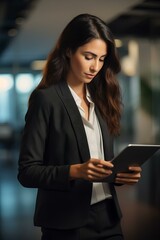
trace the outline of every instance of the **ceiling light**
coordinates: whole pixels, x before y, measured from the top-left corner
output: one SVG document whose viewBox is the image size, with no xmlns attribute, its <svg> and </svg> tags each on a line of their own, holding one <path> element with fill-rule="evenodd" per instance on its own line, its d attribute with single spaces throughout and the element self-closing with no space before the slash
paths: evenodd
<svg viewBox="0 0 160 240">
<path fill-rule="evenodd" d="M 1 74 L 0 77 L 0 92 L 2 92 L 10 90 L 13 86 L 14 85 L 13 81 L 13 77 L 9 74 Z"/>
<path fill-rule="evenodd" d="M 13 28 L 14 29 L 10 29 L 8 32 L 8 35 L 9 37 L 13 37 L 17 35 L 18 31 L 17 29 Z"/>
<path fill-rule="evenodd" d="M 115 39 L 115 44 L 117 48 L 123 47 L 121 46 L 123 45 L 121 40 L 119 39 Z"/>
<path fill-rule="evenodd" d="M 34 81 L 33 76 L 32 74 L 18 74 L 16 77 L 16 90 L 21 93 L 27 93 L 31 91 L 34 85 Z"/>
<path fill-rule="evenodd" d="M 15 21 L 17 25 L 22 25 L 24 22 L 24 18 L 20 17 L 16 18 L 16 21 Z"/>
<path fill-rule="evenodd" d="M 31 64 L 31 68 L 34 70 L 43 70 L 44 67 L 46 63 L 46 60 L 35 60 L 37 61 L 33 61 Z"/>
</svg>

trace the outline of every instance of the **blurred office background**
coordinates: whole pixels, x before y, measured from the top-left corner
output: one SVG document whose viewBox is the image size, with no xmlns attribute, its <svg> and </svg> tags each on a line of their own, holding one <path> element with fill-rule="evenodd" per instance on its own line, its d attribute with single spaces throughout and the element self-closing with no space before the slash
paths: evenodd
<svg viewBox="0 0 160 240">
<path fill-rule="evenodd" d="M 63 28 L 72 18 L 78 14 L 87 12 L 98 16 L 106 22 L 114 34 L 122 66 L 122 70 L 118 77 L 121 87 L 123 97 L 124 109 L 122 120 L 122 126 L 121 135 L 116 139 L 115 146 L 115 153 L 117 153 L 129 143 L 137 143 L 160 144 L 160 110 L 159 106 L 160 100 L 160 0 L 116 0 L 112 1 L 108 0 L 67 0 L 20 0 L 0 0 L 0 240 L 25 240 L 32 239 L 36 240 L 40 239 L 40 229 L 33 226 L 33 217 L 36 194 L 36 189 L 24 189 L 17 181 L 17 164 L 21 134 L 24 124 L 24 118 L 27 108 L 27 103 L 29 95 L 41 79 L 43 67 L 48 53 L 53 46 Z M 158 153 L 143 166 L 142 180 L 135 186 L 123 186 L 117 188 L 118 195 L 124 216 L 122 222 L 126 240 L 156 240 L 160 239 L 160 154 Z"/>
</svg>

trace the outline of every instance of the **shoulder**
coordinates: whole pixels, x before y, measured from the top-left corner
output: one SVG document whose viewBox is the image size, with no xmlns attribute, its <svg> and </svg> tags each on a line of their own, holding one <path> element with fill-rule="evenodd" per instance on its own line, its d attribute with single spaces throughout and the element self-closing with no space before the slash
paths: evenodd
<svg viewBox="0 0 160 240">
<path fill-rule="evenodd" d="M 55 90 L 54 86 L 51 87 L 43 89 L 35 89 L 31 94 L 29 100 L 28 108 L 25 119 L 30 118 L 32 119 L 35 118 L 42 116 L 41 117 L 48 119 L 52 110 L 59 105 L 58 100 L 59 102 L 58 98 L 59 98 Z"/>
<path fill-rule="evenodd" d="M 39 105 L 44 106 L 52 104 L 57 98 L 58 101 L 58 96 L 56 91 L 55 86 L 53 86 L 43 89 L 36 89 L 32 92 L 30 96 L 29 105 L 35 104 L 33 105 Z"/>
</svg>

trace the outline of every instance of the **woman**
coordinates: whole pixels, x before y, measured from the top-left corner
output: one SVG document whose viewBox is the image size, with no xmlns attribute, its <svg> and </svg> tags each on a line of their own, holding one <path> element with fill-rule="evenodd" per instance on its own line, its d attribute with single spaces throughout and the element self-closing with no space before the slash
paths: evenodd
<svg viewBox="0 0 160 240">
<path fill-rule="evenodd" d="M 112 172 L 113 166 L 110 161 L 113 157 L 113 139 L 119 132 L 120 128 L 121 106 L 121 100 L 119 86 L 115 76 L 120 71 L 120 65 L 117 56 L 114 40 L 110 31 L 104 22 L 97 17 L 87 14 L 81 14 L 73 19 L 66 27 L 62 33 L 55 47 L 49 56 L 44 72 L 42 80 L 39 85 L 32 93 L 29 102 L 29 106 L 26 118 L 20 153 L 18 178 L 21 184 L 26 187 L 38 188 L 38 192 L 34 220 L 34 224 L 41 227 L 42 231 L 42 240 L 87 240 L 110 239 L 118 240 L 123 239 L 123 236 L 120 225 L 121 214 L 116 195 L 114 184 L 133 184 L 139 181 L 141 168 L 131 166 L 132 173 L 119 173 L 114 183 L 107 183 L 107 178 Z"/>
</svg>

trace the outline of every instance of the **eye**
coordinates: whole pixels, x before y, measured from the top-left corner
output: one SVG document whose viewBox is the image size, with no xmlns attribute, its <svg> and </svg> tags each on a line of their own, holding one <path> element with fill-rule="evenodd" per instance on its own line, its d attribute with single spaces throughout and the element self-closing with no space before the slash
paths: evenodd
<svg viewBox="0 0 160 240">
<path fill-rule="evenodd" d="M 104 57 L 102 58 L 99 59 L 100 62 L 104 62 L 106 57 Z"/>
<path fill-rule="evenodd" d="M 93 56 L 87 55 L 85 55 L 85 59 L 88 60 L 92 60 L 93 58 Z"/>
</svg>

